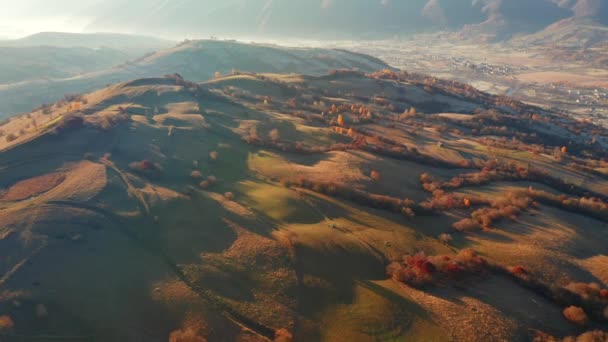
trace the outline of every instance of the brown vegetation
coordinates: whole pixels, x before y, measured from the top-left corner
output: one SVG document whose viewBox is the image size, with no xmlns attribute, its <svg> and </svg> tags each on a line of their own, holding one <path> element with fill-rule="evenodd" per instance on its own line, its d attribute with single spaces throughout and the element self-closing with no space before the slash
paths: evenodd
<svg viewBox="0 0 608 342">
<path fill-rule="evenodd" d="M 83 127 L 85 122 L 84 118 L 82 114 L 74 113 L 71 113 L 64 115 L 58 123 L 55 128 L 55 132 L 59 133 L 76 129 Z"/>
<path fill-rule="evenodd" d="M 7 315 L 3 315 L 1 316 L 0 317 L 0 331 L 4 331 L 13 329 L 14 325 L 14 323 L 11 317 Z"/>
<path fill-rule="evenodd" d="M 455 223 L 452 227 L 459 231 L 467 231 L 485 228 L 490 228 L 493 223 L 498 220 L 507 218 L 514 221 L 521 212 L 531 207 L 533 203 L 532 199 L 524 194 L 518 193 L 508 193 L 503 197 L 493 201 L 490 203 L 490 207 L 476 210 L 471 214 L 471 218 L 464 219 Z"/>
<path fill-rule="evenodd" d="M 275 333 L 275 335 L 274 342 L 292 342 L 293 340 L 293 335 L 287 329 L 281 328 L 283 329 L 277 329 Z"/>
<path fill-rule="evenodd" d="M 186 328 L 187 329 L 176 330 L 172 332 L 169 337 L 169 342 L 207 342 L 207 339 L 199 335 L 196 329 Z"/>
<path fill-rule="evenodd" d="M 282 179 L 281 184 L 288 187 L 294 186 L 315 191 L 329 196 L 341 198 L 347 200 L 370 207 L 387 210 L 404 215 L 406 217 L 412 217 L 418 214 L 432 214 L 432 212 L 408 199 L 401 199 L 389 196 L 376 194 L 342 184 L 331 183 L 315 182 L 301 177 L 295 180 Z"/>
<path fill-rule="evenodd" d="M 406 255 L 401 260 L 395 261 L 387 266 L 387 274 L 394 280 L 398 282 L 417 287 L 421 287 L 447 279 L 456 279 L 466 275 L 479 274 L 485 271 L 487 263 L 484 259 L 476 255 L 474 251 L 470 249 L 464 249 L 454 256 L 443 255 L 435 256 L 428 256 L 423 252 L 413 255 Z"/>
<path fill-rule="evenodd" d="M 14 141 L 19 137 L 13 133 L 8 133 L 5 137 L 5 141 L 10 143 L 10 142 Z"/>
<path fill-rule="evenodd" d="M 566 319 L 575 324 L 583 326 L 587 324 L 589 319 L 587 315 L 583 309 L 579 307 L 574 306 L 570 306 L 563 310 L 563 314 Z"/>
<path fill-rule="evenodd" d="M 194 180 L 197 180 L 202 178 L 202 173 L 200 171 L 196 170 L 194 171 L 192 171 L 190 175 Z"/>
<path fill-rule="evenodd" d="M 0 190 L 0 200 L 5 201 L 22 201 L 49 191 L 62 183 L 65 179 L 65 175 L 61 173 L 55 173 L 24 180 L 17 183 L 10 187 L 7 191 L 2 194 Z"/>
<path fill-rule="evenodd" d="M 528 189 L 526 193 L 540 203 L 556 207 L 565 210 L 593 217 L 604 221 L 608 221 L 608 204 L 601 199 L 593 197 L 580 197 L 582 198 L 569 197 L 565 195 L 558 195 L 540 190 Z"/>
<path fill-rule="evenodd" d="M 578 336 L 569 336 L 562 339 L 559 339 L 546 333 L 538 331 L 534 331 L 534 335 L 533 342 L 604 342 L 608 341 L 608 332 L 603 331 L 599 330 L 593 330 L 584 333 Z"/>
<path fill-rule="evenodd" d="M 375 181 L 380 181 L 381 179 L 381 175 L 379 171 L 373 170 L 370 174 L 370 178 Z"/>
<path fill-rule="evenodd" d="M 274 128 L 276 129 L 272 129 L 269 133 L 269 137 L 271 140 L 272 141 L 276 143 L 277 142 L 280 140 L 280 134 L 278 130 L 278 129 Z"/>
<path fill-rule="evenodd" d="M 161 168 L 159 164 L 151 162 L 151 161 L 145 159 L 145 160 L 130 163 L 128 167 L 132 170 L 143 174 L 150 175 L 157 173 L 161 171 Z"/>
</svg>

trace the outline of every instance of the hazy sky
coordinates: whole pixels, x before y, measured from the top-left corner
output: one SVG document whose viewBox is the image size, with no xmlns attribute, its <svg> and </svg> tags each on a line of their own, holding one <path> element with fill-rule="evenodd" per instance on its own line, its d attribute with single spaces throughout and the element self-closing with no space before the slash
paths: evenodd
<svg viewBox="0 0 608 342">
<path fill-rule="evenodd" d="M 89 20 L 85 17 L 77 14 L 82 14 L 87 7 L 94 5 L 104 0 L 0 0 L 0 38 L 15 38 L 42 31 L 58 31 L 81 32 Z"/>
</svg>

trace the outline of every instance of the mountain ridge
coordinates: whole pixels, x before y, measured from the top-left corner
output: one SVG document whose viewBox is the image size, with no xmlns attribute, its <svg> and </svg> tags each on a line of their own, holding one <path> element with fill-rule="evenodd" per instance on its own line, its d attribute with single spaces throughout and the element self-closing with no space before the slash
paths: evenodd
<svg viewBox="0 0 608 342">
<path fill-rule="evenodd" d="M 107 26 L 129 31 L 136 31 L 145 28 L 154 30 L 154 24 L 179 34 L 202 34 L 232 36 L 300 37 L 304 36 L 328 39 L 352 37 L 364 38 L 387 37 L 412 33 L 445 30 L 477 29 L 492 33 L 499 40 L 507 39 L 513 35 L 537 32 L 560 20 L 573 17 L 593 19 L 602 24 L 608 23 L 608 13 L 605 4 L 599 0 L 560 1 L 556 0 L 513 0 L 509 1 L 495 0 L 419 0 L 404 2 L 390 1 L 338 0 L 315 2 L 300 0 L 284 2 L 256 0 L 252 1 L 234 0 L 224 3 L 210 2 L 202 4 L 192 0 L 188 0 L 177 3 L 147 2 L 132 2 L 120 12 L 116 11 L 117 7 L 111 3 L 97 10 L 100 14 L 89 24 L 88 29 L 95 30 Z M 128 20 L 135 13 L 147 13 Z"/>
</svg>

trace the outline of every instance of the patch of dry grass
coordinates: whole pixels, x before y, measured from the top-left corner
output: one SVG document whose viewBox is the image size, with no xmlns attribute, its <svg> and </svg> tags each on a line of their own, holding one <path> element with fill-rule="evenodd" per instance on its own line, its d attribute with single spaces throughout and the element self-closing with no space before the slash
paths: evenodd
<svg viewBox="0 0 608 342">
<path fill-rule="evenodd" d="M 61 173 L 54 173 L 32 178 L 18 182 L 9 188 L 4 194 L 0 195 L 0 201 L 22 201 L 49 191 L 63 182 L 67 177 Z"/>
</svg>

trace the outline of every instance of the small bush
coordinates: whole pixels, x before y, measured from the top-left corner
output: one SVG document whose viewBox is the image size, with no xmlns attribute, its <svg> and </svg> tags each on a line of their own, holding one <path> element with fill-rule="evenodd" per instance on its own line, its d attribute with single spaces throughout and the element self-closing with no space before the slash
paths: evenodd
<svg viewBox="0 0 608 342">
<path fill-rule="evenodd" d="M 379 181 L 381 179 L 381 175 L 379 171 L 373 170 L 370 174 L 371 179 L 373 179 L 375 181 Z"/>
<path fill-rule="evenodd" d="M 192 171 L 190 177 L 196 180 L 203 178 L 202 177 L 202 173 L 200 171 L 196 170 L 194 171 Z"/>
<path fill-rule="evenodd" d="M 534 342 L 559 342 L 557 341 L 566 342 L 604 342 L 608 341 L 608 333 L 600 330 L 592 330 L 584 333 L 578 336 L 568 336 L 563 339 L 559 339 L 546 333 L 538 331 L 535 331 Z"/>
<path fill-rule="evenodd" d="M 226 192 L 224 195 L 224 196 L 227 200 L 232 201 L 234 198 L 234 194 L 231 192 Z"/>
<path fill-rule="evenodd" d="M 284 329 L 278 329 L 275 331 L 275 335 L 274 342 L 292 342 L 293 340 L 293 335 L 288 330 Z"/>
<path fill-rule="evenodd" d="M 608 302 L 608 290 L 602 289 L 600 285 L 596 283 L 589 283 L 573 282 L 565 286 L 565 289 L 580 296 L 583 300 L 587 301 L 598 302 Z"/>
<path fill-rule="evenodd" d="M 7 142 L 11 142 L 17 139 L 17 137 L 14 133 L 10 133 L 5 136 L 6 143 Z"/>
<path fill-rule="evenodd" d="M 466 218 L 464 219 L 459 221 L 455 223 L 454 223 L 452 227 L 456 230 L 461 232 L 474 231 L 481 229 L 481 225 L 476 221 L 470 218 Z"/>
<path fill-rule="evenodd" d="M 575 324 L 580 325 L 586 325 L 588 322 L 588 317 L 584 310 L 582 308 L 574 306 L 570 306 L 563 310 L 563 314 L 566 319 Z"/>
<path fill-rule="evenodd" d="M 445 244 L 449 244 L 449 242 L 451 242 L 453 238 L 452 237 L 450 234 L 444 233 L 445 234 L 440 234 L 438 238 L 441 243 Z"/>
<path fill-rule="evenodd" d="M 169 337 L 169 342 L 207 342 L 207 339 L 199 335 L 195 329 L 182 329 L 180 330 L 176 330 L 172 332 Z"/>
<path fill-rule="evenodd" d="M 0 317 L 0 331 L 3 331 L 10 330 L 14 327 L 14 323 L 11 317 L 7 315 L 3 315 L 1 316 Z"/>
<path fill-rule="evenodd" d="M 274 128 L 276 129 L 272 129 L 269 133 L 269 137 L 271 140 L 272 141 L 276 143 L 277 142 L 280 140 L 280 134 L 278 130 L 278 129 Z"/>
<path fill-rule="evenodd" d="M 218 158 L 218 152 L 216 151 L 211 151 L 209 155 L 212 160 L 217 160 Z"/>
<path fill-rule="evenodd" d="M 518 265 L 517 266 L 513 266 L 507 267 L 507 270 L 512 274 L 518 276 L 524 276 L 528 274 L 527 270 L 522 266 Z"/>
<path fill-rule="evenodd" d="M 129 166 L 132 170 L 137 171 L 146 172 L 150 172 L 159 171 L 160 169 L 159 165 L 156 164 L 148 160 L 141 160 L 143 161 L 134 162 L 130 163 Z"/>
</svg>

